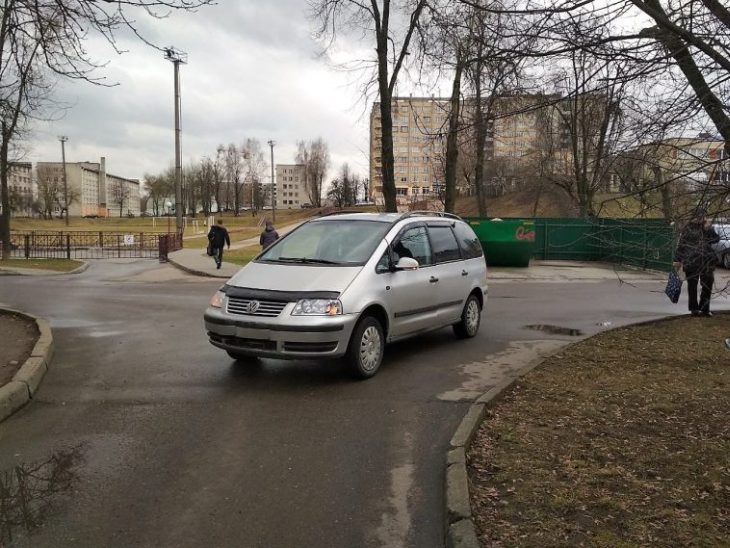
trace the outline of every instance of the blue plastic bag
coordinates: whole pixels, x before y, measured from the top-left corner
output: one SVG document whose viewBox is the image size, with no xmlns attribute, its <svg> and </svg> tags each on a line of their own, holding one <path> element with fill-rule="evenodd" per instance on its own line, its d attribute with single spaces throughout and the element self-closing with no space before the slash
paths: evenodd
<svg viewBox="0 0 730 548">
<path fill-rule="evenodd" d="M 669 274 L 665 290 L 665 294 L 667 295 L 671 302 L 676 304 L 679 300 L 683 283 L 678 273 L 675 269 L 672 269 Z"/>
</svg>

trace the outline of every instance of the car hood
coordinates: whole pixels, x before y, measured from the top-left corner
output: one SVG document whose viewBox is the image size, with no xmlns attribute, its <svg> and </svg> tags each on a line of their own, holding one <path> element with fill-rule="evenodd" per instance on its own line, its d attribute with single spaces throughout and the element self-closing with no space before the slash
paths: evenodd
<svg viewBox="0 0 730 548">
<path fill-rule="evenodd" d="M 315 265 L 288 265 L 250 262 L 228 281 L 228 285 L 247 288 L 280 291 L 324 291 L 341 292 L 345 290 L 361 270 L 361 266 L 351 267 L 339 266 L 335 267 Z"/>
</svg>

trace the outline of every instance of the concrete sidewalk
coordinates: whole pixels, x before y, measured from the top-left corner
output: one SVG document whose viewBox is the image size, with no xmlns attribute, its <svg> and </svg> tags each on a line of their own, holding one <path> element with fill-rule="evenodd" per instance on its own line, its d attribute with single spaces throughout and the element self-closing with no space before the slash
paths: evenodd
<svg viewBox="0 0 730 548">
<path fill-rule="evenodd" d="M 207 256 L 205 247 L 191 247 L 170 253 L 167 258 L 171 264 L 190 274 L 215 278 L 228 279 L 240 270 L 241 266 L 236 264 L 225 261 L 225 253 L 228 249 L 224 250 L 224 260 L 220 269 L 216 269 L 215 263 L 212 257 Z M 259 236 L 255 236 L 250 238 L 232 243 L 230 250 L 236 250 L 255 245 L 259 245 Z M 304 222 L 304 221 L 289 225 L 277 230 L 280 236 L 283 236 Z"/>
</svg>

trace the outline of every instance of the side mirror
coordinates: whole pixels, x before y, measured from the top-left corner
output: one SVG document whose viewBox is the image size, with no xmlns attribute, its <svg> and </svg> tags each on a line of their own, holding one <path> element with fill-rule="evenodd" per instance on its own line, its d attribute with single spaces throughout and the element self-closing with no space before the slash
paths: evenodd
<svg viewBox="0 0 730 548">
<path fill-rule="evenodd" d="M 419 268 L 419 264 L 417 260 L 409 257 L 401 257 L 395 266 L 395 270 L 399 271 L 408 270 L 416 270 Z"/>
</svg>

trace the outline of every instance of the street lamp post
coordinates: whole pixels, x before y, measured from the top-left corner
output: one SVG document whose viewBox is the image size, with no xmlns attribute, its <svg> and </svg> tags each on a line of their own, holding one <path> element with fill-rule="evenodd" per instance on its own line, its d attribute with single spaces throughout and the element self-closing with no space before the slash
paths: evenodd
<svg viewBox="0 0 730 548">
<path fill-rule="evenodd" d="M 173 63 L 174 67 L 174 105 L 175 127 L 175 196 L 176 228 L 178 233 L 182 234 L 184 228 L 183 224 L 182 187 L 181 142 L 180 111 L 180 99 L 179 68 L 180 64 L 187 64 L 187 54 L 172 47 L 165 48 L 165 58 Z"/>
<path fill-rule="evenodd" d="M 270 147 L 271 151 L 271 194 L 272 216 L 272 222 L 275 223 L 276 221 L 276 189 L 275 180 L 274 157 L 274 151 L 275 141 L 269 139 L 268 143 Z"/>
<path fill-rule="evenodd" d="M 69 224 L 69 212 L 68 195 L 67 176 L 66 169 L 65 148 L 65 144 L 69 138 L 66 136 L 59 136 L 59 141 L 61 142 L 62 156 L 63 181 L 64 195 L 65 223 L 67 227 Z"/>
</svg>

